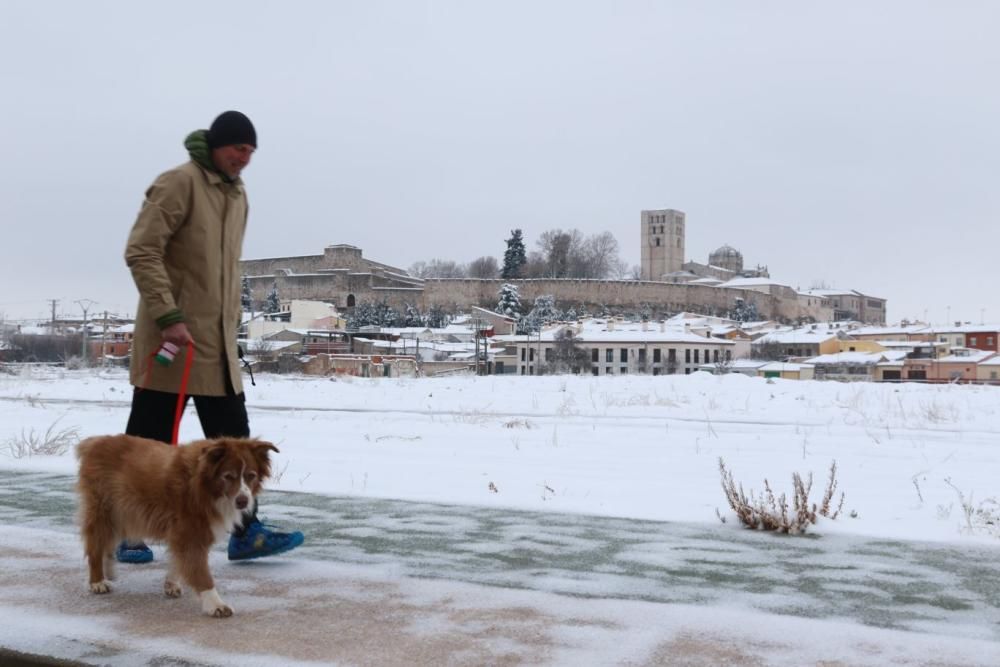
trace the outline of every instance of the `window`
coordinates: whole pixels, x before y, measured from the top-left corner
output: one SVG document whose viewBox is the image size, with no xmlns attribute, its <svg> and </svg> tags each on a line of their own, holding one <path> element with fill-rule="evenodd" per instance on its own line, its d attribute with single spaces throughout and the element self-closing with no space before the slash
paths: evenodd
<svg viewBox="0 0 1000 667">
<path fill-rule="evenodd" d="M 609 363 L 614 361 L 613 360 L 613 349 L 607 347 L 605 357 L 605 361 Z"/>
<path fill-rule="evenodd" d="M 526 357 L 526 348 L 521 348 L 521 361 L 525 361 Z"/>
<path fill-rule="evenodd" d="M 628 352 L 627 348 L 620 348 L 620 361 L 623 362 L 627 362 L 628 360 Z"/>
<path fill-rule="evenodd" d="M 656 363 L 660 363 L 661 361 L 661 349 L 657 348 L 656 347 L 653 351 L 653 362 Z"/>
<path fill-rule="evenodd" d="M 994 343 L 994 339 L 993 336 L 988 336 L 987 339 L 987 343 L 986 343 L 988 347 L 992 347 Z"/>
<path fill-rule="evenodd" d="M 599 352 L 598 348 L 593 348 L 591 351 L 591 361 L 596 364 L 599 360 Z"/>
<path fill-rule="evenodd" d="M 700 350 L 696 349 L 694 351 L 694 358 L 693 360 L 695 364 L 699 364 L 699 356 Z"/>
<path fill-rule="evenodd" d="M 544 353 L 544 357 L 546 362 L 551 362 L 553 359 L 553 349 L 551 348 L 545 348 Z"/>
<path fill-rule="evenodd" d="M 639 349 L 638 352 L 638 361 L 641 363 L 646 361 L 646 350 L 644 349 Z"/>
<path fill-rule="evenodd" d="M 658 237 L 656 237 L 655 240 L 655 245 L 658 247 L 660 247 L 661 243 L 661 239 Z"/>
<path fill-rule="evenodd" d="M 597 366 L 593 367 L 592 368 L 592 375 L 597 376 L 599 373 L 599 367 L 595 367 Z"/>
<path fill-rule="evenodd" d="M 668 361 L 674 363 L 676 363 L 676 349 L 671 347 L 668 351 Z"/>
<path fill-rule="evenodd" d="M 627 366 L 622 366 L 620 370 L 620 374 L 627 374 L 628 372 Z"/>
<path fill-rule="evenodd" d="M 713 361 L 717 363 L 718 361 L 719 363 L 719 351 L 720 350 L 717 349 L 713 350 Z"/>
<path fill-rule="evenodd" d="M 971 336 L 970 339 L 970 346 L 976 346 L 977 344 L 977 337 L 975 336 Z"/>
<path fill-rule="evenodd" d="M 529 362 L 533 362 L 535 357 L 535 350 L 536 349 L 532 348 L 529 351 Z"/>
<path fill-rule="evenodd" d="M 691 350 L 689 349 L 685 349 L 685 363 L 690 363 L 691 361 Z"/>
<path fill-rule="evenodd" d="M 613 369 L 613 367 L 609 366 L 610 367 L 606 367 L 605 374 L 614 374 Z"/>
</svg>

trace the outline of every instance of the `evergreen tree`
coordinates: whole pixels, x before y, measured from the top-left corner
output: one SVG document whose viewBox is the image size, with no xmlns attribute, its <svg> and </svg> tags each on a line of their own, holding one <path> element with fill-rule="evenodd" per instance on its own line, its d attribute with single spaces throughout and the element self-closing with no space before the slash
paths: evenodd
<svg viewBox="0 0 1000 667">
<path fill-rule="evenodd" d="M 377 324 L 374 309 L 374 304 L 370 302 L 358 302 L 355 306 L 348 320 L 348 329 L 356 329 Z"/>
<path fill-rule="evenodd" d="M 536 298 L 534 306 L 528 315 L 529 320 L 537 321 L 537 326 L 532 328 L 537 328 L 547 323 L 561 319 L 562 314 L 555 306 L 555 300 L 553 295 L 542 295 Z"/>
<path fill-rule="evenodd" d="M 434 304 L 436 305 L 431 306 L 425 319 L 425 326 L 432 328 L 442 328 L 448 325 L 449 321 L 449 316 L 440 305 Z"/>
<path fill-rule="evenodd" d="M 530 312 L 519 321 L 520 333 L 528 333 L 538 331 L 546 324 L 561 319 L 562 315 L 560 311 L 555 307 L 554 295 L 542 295 L 536 298 L 534 306 Z"/>
<path fill-rule="evenodd" d="M 501 272 L 501 278 L 506 279 L 511 279 L 520 277 L 522 268 L 527 261 L 525 248 L 521 229 L 515 229 L 511 231 L 511 236 L 506 242 L 507 248 L 504 254 L 503 266 Z"/>
<path fill-rule="evenodd" d="M 382 327 L 392 327 L 397 326 L 401 323 L 402 319 L 397 311 L 385 301 L 374 304 L 373 311 L 372 324 Z"/>
<path fill-rule="evenodd" d="M 248 276 L 243 275 L 241 281 L 241 303 L 243 311 L 252 311 L 252 300 Z"/>
<path fill-rule="evenodd" d="M 280 302 L 278 294 L 276 281 L 274 282 L 270 291 L 267 296 L 264 306 L 264 312 L 268 314 L 276 313 L 280 311 Z"/>
<path fill-rule="evenodd" d="M 741 298 L 736 298 L 734 307 L 730 311 L 728 315 L 730 319 L 740 322 L 746 322 L 757 321 L 759 316 L 755 302 L 747 302 Z"/>
<path fill-rule="evenodd" d="M 418 327 L 423 325 L 423 319 L 418 310 L 410 304 L 406 304 L 405 308 L 405 312 L 403 316 L 403 327 Z"/>
<path fill-rule="evenodd" d="M 511 317 L 515 318 L 519 317 L 521 308 L 517 285 L 509 283 L 504 283 L 498 293 L 498 303 L 496 308 L 496 312 Z"/>
</svg>

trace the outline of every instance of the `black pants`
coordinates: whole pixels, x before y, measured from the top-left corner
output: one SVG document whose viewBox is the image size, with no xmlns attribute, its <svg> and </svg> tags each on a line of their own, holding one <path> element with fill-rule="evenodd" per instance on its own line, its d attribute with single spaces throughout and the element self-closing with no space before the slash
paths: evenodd
<svg viewBox="0 0 1000 667">
<path fill-rule="evenodd" d="M 137 388 L 133 392 L 131 411 L 126 429 L 126 434 L 170 443 L 173 433 L 173 426 L 178 394 Z M 244 393 L 221 396 L 192 396 L 205 438 L 236 437 L 249 437 L 250 433 Z M 256 520 L 256 499 L 251 516 L 244 515 L 243 524 L 234 529 L 233 533 L 240 537 L 245 531 L 245 526 Z"/>
</svg>

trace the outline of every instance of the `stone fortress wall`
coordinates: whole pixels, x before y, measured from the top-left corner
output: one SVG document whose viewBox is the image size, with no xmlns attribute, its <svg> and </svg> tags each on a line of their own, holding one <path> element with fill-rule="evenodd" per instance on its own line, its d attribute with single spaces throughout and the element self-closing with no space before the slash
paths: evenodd
<svg viewBox="0 0 1000 667">
<path fill-rule="evenodd" d="M 263 302 L 274 284 L 282 300 L 301 299 L 327 301 L 342 309 L 364 302 L 384 300 L 398 310 L 412 304 L 424 312 L 436 305 L 452 313 L 475 305 L 492 309 L 496 305 L 498 292 L 505 281 L 517 285 L 522 302 L 528 308 L 538 296 L 552 294 L 560 307 L 595 312 L 605 307 L 618 311 L 640 312 L 644 307 L 660 313 L 687 311 L 724 315 L 735 305 L 737 297 L 755 305 L 761 317 L 793 321 L 804 315 L 794 292 L 771 294 L 750 290 L 728 289 L 654 281 L 630 280 L 534 279 L 506 281 L 499 279 L 419 279 L 406 276 L 404 270 L 364 259 L 360 249 L 347 246 L 336 246 L 325 249 L 322 255 L 246 260 L 241 263 L 242 273 L 248 277 L 253 300 L 257 303 Z"/>
<path fill-rule="evenodd" d="M 399 310 L 410 304 L 425 312 L 436 306 L 452 313 L 474 306 L 494 309 L 503 282 L 516 284 L 525 311 L 541 295 L 553 295 L 559 308 L 596 313 L 606 307 L 614 312 L 640 313 L 647 310 L 657 316 L 684 311 L 726 316 L 739 300 L 755 305 L 760 318 L 788 322 L 833 320 L 834 308 L 822 298 L 801 294 L 786 286 L 764 283 L 739 290 L 689 282 L 699 276 L 726 279 L 736 276 L 768 277 L 766 266 L 746 271 L 740 251 L 725 245 L 710 256 L 708 265 L 683 261 L 685 226 L 685 213 L 671 209 L 659 209 L 640 212 L 642 280 L 522 279 L 507 281 L 499 279 L 422 279 L 409 276 L 405 270 L 367 259 L 360 248 L 344 244 L 327 246 L 320 255 L 243 260 L 240 268 L 250 284 L 252 300 L 263 303 L 274 284 L 282 301 L 297 299 L 326 301 L 343 310 L 363 302 L 384 301 Z"/>
</svg>

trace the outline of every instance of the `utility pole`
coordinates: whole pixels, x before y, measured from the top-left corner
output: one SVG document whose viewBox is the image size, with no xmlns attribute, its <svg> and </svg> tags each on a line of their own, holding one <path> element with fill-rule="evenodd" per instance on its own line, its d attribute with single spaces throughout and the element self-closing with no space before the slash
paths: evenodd
<svg viewBox="0 0 1000 667">
<path fill-rule="evenodd" d="M 542 324 L 540 321 L 538 327 L 538 339 L 536 361 L 536 375 L 542 375 L 542 350 L 541 346 L 542 330 Z"/>
<path fill-rule="evenodd" d="M 101 365 L 106 366 L 106 337 L 108 325 L 108 311 L 105 309 L 104 314 L 101 341 Z"/>
<path fill-rule="evenodd" d="M 52 311 L 50 326 L 50 334 L 54 334 L 55 332 L 56 308 L 59 300 L 53 299 L 49 299 L 51 306 L 51 313 Z"/>
<path fill-rule="evenodd" d="M 98 302 L 88 299 L 82 299 L 74 301 L 80 306 L 83 313 L 83 324 L 81 328 L 82 338 L 82 358 L 85 366 L 86 365 L 87 355 L 87 317 L 88 309 Z"/>
</svg>

